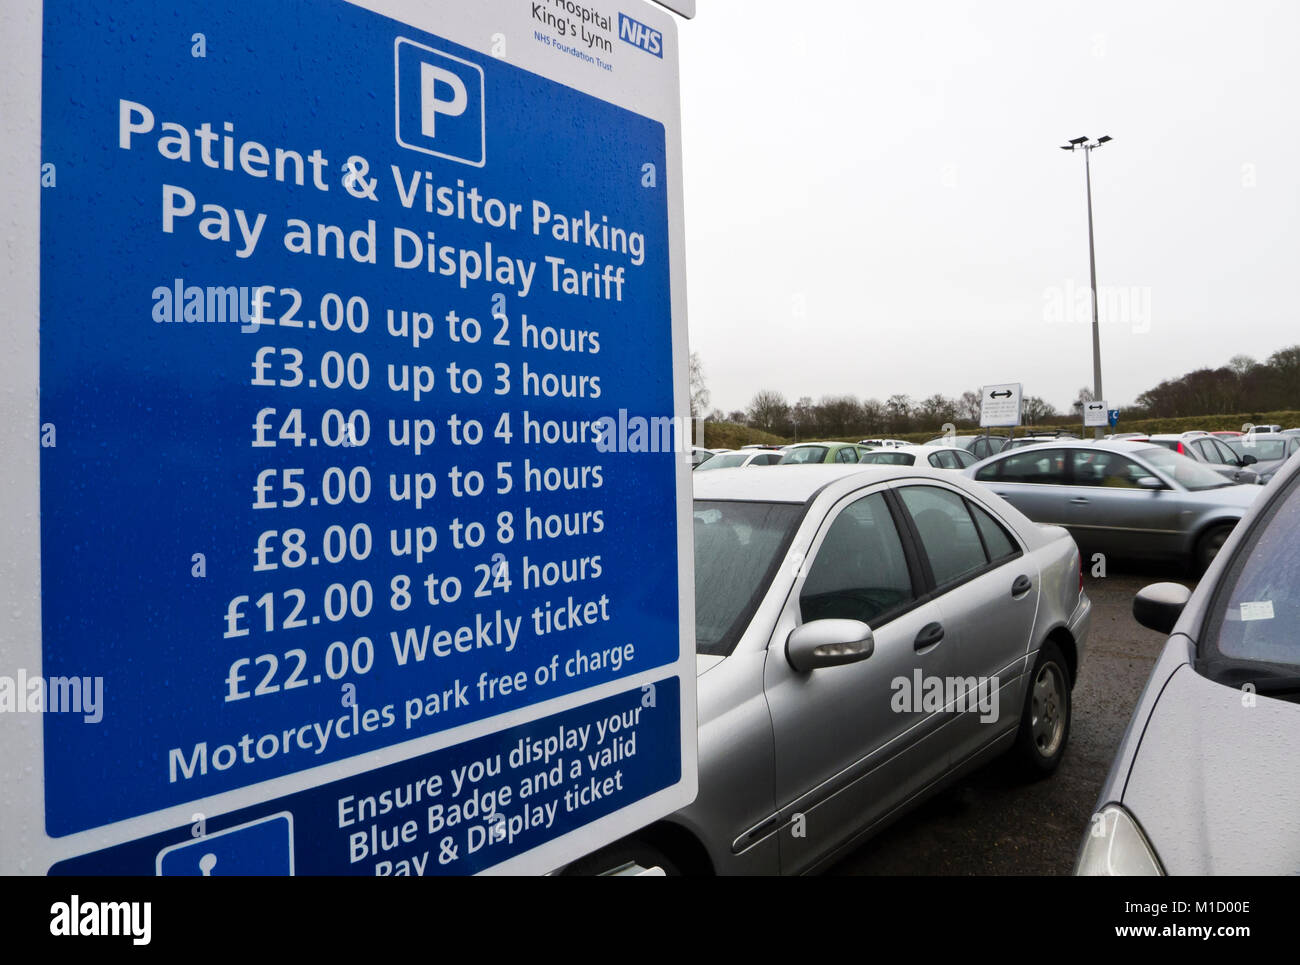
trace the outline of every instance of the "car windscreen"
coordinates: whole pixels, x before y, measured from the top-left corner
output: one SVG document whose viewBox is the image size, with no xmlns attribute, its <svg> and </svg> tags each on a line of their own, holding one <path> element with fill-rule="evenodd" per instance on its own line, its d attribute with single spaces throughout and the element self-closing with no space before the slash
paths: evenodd
<svg viewBox="0 0 1300 965">
<path fill-rule="evenodd" d="M 912 454 L 893 451 L 871 451 L 863 454 L 860 461 L 865 464 L 874 464 L 908 466 L 913 465 L 916 457 Z"/>
<path fill-rule="evenodd" d="M 1280 460 L 1286 458 L 1286 440 L 1254 440 L 1249 442 L 1233 440 L 1226 443 L 1238 456 L 1247 455 L 1253 455 L 1260 462 Z"/>
<path fill-rule="evenodd" d="M 694 505 L 695 576 L 696 592 L 696 644 L 698 653 L 725 656 L 734 648 L 772 580 L 786 546 L 805 510 L 802 504 L 697 500 Z"/>
<path fill-rule="evenodd" d="M 1300 636 L 1295 631 L 1300 622 L 1300 542 L 1294 538 L 1300 523 L 1300 477 L 1293 477 L 1286 491 L 1278 497 L 1236 552 L 1211 605 L 1208 631 L 1199 635 L 1197 670 L 1234 687 L 1252 681 L 1263 694 L 1269 690 L 1260 678 L 1300 675 Z"/>
<path fill-rule="evenodd" d="M 1220 488 L 1233 485 L 1221 475 L 1186 456 L 1154 446 L 1138 450 L 1134 454 L 1172 478 L 1191 492 Z"/>
<path fill-rule="evenodd" d="M 702 471 L 736 467 L 742 466 L 749 457 L 749 453 L 725 453 L 716 455 L 699 466 L 698 471 Z"/>
<path fill-rule="evenodd" d="M 803 446 L 786 451 L 782 460 L 782 464 L 800 464 L 823 463 L 828 451 L 827 447 L 815 446 Z"/>
</svg>

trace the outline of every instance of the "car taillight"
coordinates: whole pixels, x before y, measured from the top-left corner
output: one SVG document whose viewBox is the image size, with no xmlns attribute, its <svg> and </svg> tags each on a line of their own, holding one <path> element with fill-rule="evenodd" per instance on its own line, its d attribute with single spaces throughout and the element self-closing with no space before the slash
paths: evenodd
<svg viewBox="0 0 1300 965">
<path fill-rule="evenodd" d="M 1176 447 L 1176 452 L 1180 454 L 1185 454 L 1185 450 L 1183 444 L 1179 442 Z"/>
</svg>

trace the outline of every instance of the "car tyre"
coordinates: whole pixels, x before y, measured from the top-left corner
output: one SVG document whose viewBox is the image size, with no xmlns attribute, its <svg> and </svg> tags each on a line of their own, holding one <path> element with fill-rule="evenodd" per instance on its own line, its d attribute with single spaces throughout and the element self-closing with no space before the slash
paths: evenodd
<svg viewBox="0 0 1300 965">
<path fill-rule="evenodd" d="M 574 862 L 564 869 L 564 876 L 597 876 L 611 873 L 633 862 L 643 868 L 661 868 L 667 876 L 680 876 L 684 874 L 682 868 L 664 851 L 642 838 L 630 837 L 621 840 Z"/>
<path fill-rule="evenodd" d="M 1233 524 L 1222 524 L 1210 527 L 1197 541 L 1194 556 L 1194 564 L 1197 575 L 1203 574 L 1209 567 L 1214 560 L 1234 528 Z"/>
<path fill-rule="evenodd" d="M 1072 709 L 1071 684 L 1069 669 L 1059 647 L 1049 639 L 1042 645 L 1030 677 L 1014 751 L 1023 773 L 1031 779 L 1040 779 L 1052 775 L 1059 765 L 1068 742 Z"/>
</svg>

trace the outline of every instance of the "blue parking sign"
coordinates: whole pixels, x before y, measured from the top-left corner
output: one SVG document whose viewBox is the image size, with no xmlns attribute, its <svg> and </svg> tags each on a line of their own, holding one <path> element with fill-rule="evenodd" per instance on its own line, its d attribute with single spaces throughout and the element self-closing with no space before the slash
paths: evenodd
<svg viewBox="0 0 1300 965">
<path fill-rule="evenodd" d="M 404 147 L 478 167 L 485 165 L 484 77 L 482 69 L 476 64 L 401 36 L 396 42 L 396 104 L 397 142 Z"/>
<path fill-rule="evenodd" d="M 623 4 L 658 36 L 663 59 L 619 41 L 613 4 L 586 28 L 599 57 L 578 57 L 509 0 L 475 3 L 299 0 L 261 6 L 220 0 L 179 11 L 171 0 L 46 0 L 37 27 L 2 45 L 40 47 L 44 73 L 14 94 L 39 121 L 12 134 L 52 171 L 25 228 L 41 243 L 20 302 L 40 424 L 54 428 L 16 493 L 41 509 L 31 546 L 0 548 L 10 566 L 39 566 L 41 594 L 27 633 L 0 649 L 62 700 L 25 739 L 0 745 L 0 772 L 40 774 L 36 836 L 0 846 L 0 870 L 63 867 L 169 875 L 542 872 L 675 810 L 694 797 L 694 656 L 689 513 L 684 313 L 675 38 L 670 18 L 637 0 Z M 198 838 L 180 824 L 198 809 L 205 813 Z"/>
</svg>

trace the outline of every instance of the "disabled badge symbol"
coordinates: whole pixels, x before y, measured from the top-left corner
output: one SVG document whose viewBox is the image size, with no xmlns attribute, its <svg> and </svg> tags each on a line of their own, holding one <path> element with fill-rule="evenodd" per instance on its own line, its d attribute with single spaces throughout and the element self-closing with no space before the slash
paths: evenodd
<svg viewBox="0 0 1300 965">
<path fill-rule="evenodd" d="M 156 873 L 161 876 L 288 876 L 294 874 L 292 814 L 283 812 L 241 825 L 170 846 L 159 852 L 156 861 Z"/>
</svg>

